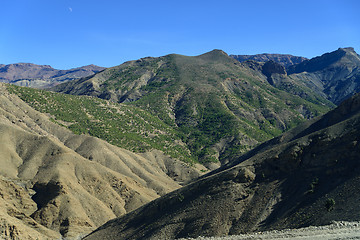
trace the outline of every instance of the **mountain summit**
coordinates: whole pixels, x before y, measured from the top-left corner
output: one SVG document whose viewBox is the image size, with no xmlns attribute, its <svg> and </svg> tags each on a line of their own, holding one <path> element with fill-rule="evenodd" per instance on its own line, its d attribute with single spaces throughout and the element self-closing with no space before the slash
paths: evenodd
<svg viewBox="0 0 360 240">
<path fill-rule="evenodd" d="M 194 160 L 212 166 L 214 162 L 226 162 L 232 152 L 243 152 L 262 142 L 275 136 L 304 120 L 325 112 L 332 104 L 326 100 L 313 95 L 310 90 L 303 87 L 308 94 L 304 98 L 280 89 L 270 84 L 264 75 L 230 57 L 224 52 L 220 50 L 213 51 L 194 57 L 173 54 L 157 58 L 145 58 L 123 64 L 103 71 L 90 77 L 72 81 L 55 86 L 52 90 L 69 94 L 94 96 L 117 102 L 132 104 L 142 108 L 157 116 L 166 123 L 178 130 L 183 140 L 187 144 Z M 274 70 L 270 66 L 263 69 Z M 280 71 L 275 71 L 272 77 Z"/>
<path fill-rule="evenodd" d="M 305 72 L 315 72 L 325 70 L 331 68 L 341 67 L 342 68 L 348 68 L 350 72 L 355 68 L 360 66 L 360 57 L 351 46 L 347 48 L 339 48 L 338 50 L 328 53 L 326 53 L 321 56 L 313 58 L 309 60 L 306 60 L 298 64 L 289 67 L 288 72 L 289 74 Z"/>
<path fill-rule="evenodd" d="M 313 89 L 320 94 L 324 95 L 331 101 L 337 104 L 353 95 L 355 93 L 360 91 L 360 56 L 355 52 L 354 48 L 340 48 L 336 51 L 324 54 L 321 56 L 310 59 L 289 67 L 287 71 L 289 75 Z"/>
</svg>

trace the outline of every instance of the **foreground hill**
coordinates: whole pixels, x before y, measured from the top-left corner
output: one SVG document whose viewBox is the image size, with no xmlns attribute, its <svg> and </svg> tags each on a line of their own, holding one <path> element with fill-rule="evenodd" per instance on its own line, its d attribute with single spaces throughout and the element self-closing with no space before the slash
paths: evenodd
<svg viewBox="0 0 360 240">
<path fill-rule="evenodd" d="M 281 89 L 269 83 L 267 76 L 258 70 L 259 66 L 252 66 L 240 63 L 219 49 L 202 55 L 191 57 L 173 54 L 157 58 L 145 58 L 135 61 L 131 61 L 115 67 L 107 69 L 93 76 L 61 84 L 53 88 L 54 91 L 76 95 L 88 95 L 137 106 L 153 114 L 180 133 L 182 140 L 190 150 L 192 158 L 210 167 L 213 162 L 227 162 L 233 154 L 247 151 L 259 143 L 278 135 L 305 120 L 324 113 L 333 106 L 329 101 L 315 94 L 308 87 L 293 85 L 286 89 Z M 279 75 L 270 67 L 266 72 L 272 76 Z"/>
<path fill-rule="evenodd" d="M 159 151 L 153 151 L 142 155 L 117 147 L 97 138 L 86 135 L 76 135 L 66 128 L 56 123 L 59 119 L 55 120 L 53 115 L 41 113 L 24 102 L 17 95 L 7 92 L 10 87 L 0 83 L 0 139 L 2 143 L 0 147 L 0 230 L 0 239 L 57 239 L 61 237 L 75 237 L 89 232 L 109 220 L 129 212 L 156 198 L 180 187 L 179 183 L 193 177 L 199 176 L 199 172 L 181 162 L 171 159 Z M 63 125 L 68 123 L 62 120 Z"/>
<path fill-rule="evenodd" d="M 360 95 L 356 95 L 343 103 L 336 109 L 315 120 L 307 122 L 303 125 L 259 146 L 252 151 L 233 162 L 226 165 L 195 182 L 162 197 L 120 218 L 110 221 L 85 238 L 89 240 L 94 239 L 172 239 L 180 237 L 218 236 L 252 232 L 262 230 L 293 228 L 315 225 L 327 224 L 334 220 L 353 221 L 360 221 L 359 213 L 360 163 L 358 157 L 360 153 Z"/>
<path fill-rule="evenodd" d="M 66 70 L 59 70 L 55 69 L 48 65 L 38 65 L 30 63 L 15 63 L 17 64 L 0 65 L 0 82 L 15 84 L 21 86 L 25 86 L 39 88 L 45 88 L 53 86 L 63 82 L 88 76 L 92 75 L 96 73 L 105 69 L 105 68 L 94 65 L 90 65 L 72 69 Z"/>
</svg>

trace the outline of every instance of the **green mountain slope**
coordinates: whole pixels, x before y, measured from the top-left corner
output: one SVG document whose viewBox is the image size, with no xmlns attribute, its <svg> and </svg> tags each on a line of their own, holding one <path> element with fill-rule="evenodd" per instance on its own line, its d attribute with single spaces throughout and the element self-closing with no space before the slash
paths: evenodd
<svg viewBox="0 0 360 240">
<path fill-rule="evenodd" d="M 159 117 L 162 121 L 175 129 L 181 134 L 182 141 L 186 143 L 191 152 L 193 158 L 203 163 L 220 161 L 224 163 L 235 153 L 245 152 L 259 143 L 269 139 L 295 126 L 306 119 L 325 113 L 333 106 L 330 102 L 313 94 L 311 90 L 305 87 L 302 91 L 307 93 L 304 98 L 288 91 L 288 89 L 282 90 L 270 84 L 265 76 L 246 65 L 240 63 L 220 50 L 215 50 L 199 56 L 191 57 L 173 54 L 157 58 L 146 58 L 135 61 L 127 62 L 119 66 L 107 69 L 91 77 L 80 79 L 56 86 L 53 90 L 76 95 L 88 95 L 137 106 Z"/>
<path fill-rule="evenodd" d="M 154 149 L 160 150 L 174 158 L 187 162 L 194 162 L 189 151 L 178 135 L 176 131 L 158 118 L 135 106 L 114 103 L 94 97 L 68 95 L 35 89 L 8 85 L 9 91 L 18 95 L 23 100 L 36 110 L 41 112 L 50 114 L 52 117 L 52 121 L 60 125 L 68 127 L 71 131 L 77 134 L 86 134 L 100 138 L 113 145 L 127 149 L 134 152 L 143 152 Z"/>
</svg>

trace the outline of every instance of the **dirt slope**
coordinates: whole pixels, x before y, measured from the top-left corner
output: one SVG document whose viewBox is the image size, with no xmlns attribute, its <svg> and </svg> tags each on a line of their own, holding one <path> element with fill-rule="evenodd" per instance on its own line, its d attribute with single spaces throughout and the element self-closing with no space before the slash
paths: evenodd
<svg viewBox="0 0 360 240">
<path fill-rule="evenodd" d="M 244 240 L 257 239 L 286 240 L 292 240 L 294 239 L 301 240 L 351 240 L 360 239 L 360 222 L 345 222 L 341 221 L 339 222 L 335 222 L 329 225 L 321 226 L 313 226 L 304 228 L 296 229 L 287 229 L 279 231 L 277 230 L 272 231 L 260 232 L 249 234 L 234 235 L 225 237 L 199 237 L 195 239 L 198 240 Z M 185 238 L 180 240 L 195 240 L 194 238 Z"/>
<path fill-rule="evenodd" d="M 42 239 L 47 237 L 53 239 L 61 236 L 70 237 L 75 237 L 89 232 L 98 226 L 113 218 L 120 216 L 135 209 L 156 198 L 180 187 L 180 185 L 167 175 L 171 171 L 177 172 L 179 182 L 187 180 L 191 174 L 195 177 L 199 176 L 197 171 L 181 162 L 176 162 L 156 152 L 146 154 L 157 161 L 151 161 L 144 157 L 116 147 L 96 138 L 83 135 L 74 135 L 70 131 L 51 122 L 48 116 L 35 111 L 17 97 L 8 93 L 1 83 L 0 88 L 0 147 L 0 177 L 0 206 L 1 210 L 0 223 L 4 230 L 0 232 L 0 237 L 14 239 Z"/>
<path fill-rule="evenodd" d="M 205 176 L 200 180 L 162 197 L 120 218 L 109 221 L 84 239 L 172 239 L 182 237 L 213 236 L 222 236 L 276 229 L 296 228 L 308 226 L 329 224 L 332 220 L 343 221 L 360 221 L 359 213 L 360 163 L 358 158 L 360 151 L 360 94 L 343 103 L 339 107 L 320 118 L 262 145 L 236 163 L 230 164 Z"/>
</svg>

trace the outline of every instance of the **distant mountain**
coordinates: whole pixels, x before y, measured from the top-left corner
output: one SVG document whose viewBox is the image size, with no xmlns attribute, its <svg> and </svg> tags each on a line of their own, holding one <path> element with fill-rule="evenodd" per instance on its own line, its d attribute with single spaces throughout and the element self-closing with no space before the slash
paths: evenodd
<svg viewBox="0 0 360 240">
<path fill-rule="evenodd" d="M 265 75 L 269 83 L 278 88 L 284 90 L 289 91 L 300 96 L 304 96 L 305 92 L 296 90 L 301 86 L 310 89 L 319 96 L 325 97 L 336 105 L 360 91 L 360 57 L 353 48 L 340 48 L 337 50 L 311 59 L 299 58 L 298 62 L 294 61 L 287 61 L 291 57 L 287 55 L 272 55 L 252 55 L 239 59 L 251 68 Z"/>
<path fill-rule="evenodd" d="M 294 80 L 301 81 L 306 85 L 326 97 L 331 101 L 338 104 L 345 99 L 360 91 L 360 57 L 353 48 L 340 48 L 333 52 L 324 54 L 321 56 L 304 61 L 296 65 L 290 66 L 287 70 L 288 73 Z"/>
<path fill-rule="evenodd" d="M 17 64 L 0 65 L 0 82 L 15 84 L 21 86 L 25 86 L 39 88 L 45 88 L 50 87 L 63 82 L 95 74 L 96 73 L 105 69 L 105 68 L 94 65 L 90 65 L 72 69 L 68 70 L 59 70 L 55 69 L 48 65 L 38 65 L 30 63 L 15 63 Z"/>
<path fill-rule="evenodd" d="M 280 64 L 285 67 L 288 67 L 292 65 L 298 64 L 308 59 L 304 57 L 290 55 L 286 54 L 273 54 L 263 53 L 265 54 L 247 55 L 231 55 L 229 56 L 241 62 L 252 60 L 258 62 L 264 62 L 273 61 Z"/>
<path fill-rule="evenodd" d="M 305 120 L 326 112 L 333 105 L 328 101 L 318 96 L 305 86 L 298 86 L 295 94 L 288 90 L 281 90 L 268 82 L 268 77 L 254 67 L 240 63 L 219 49 L 198 56 L 192 57 L 173 54 L 157 58 L 145 58 L 135 61 L 131 61 L 115 67 L 107 69 L 95 75 L 55 86 L 52 90 L 64 93 L 78 95 L 88 95 L 119 102 L 135 105 L 157 116 L 163 121 L 177 130 L 188 147 L 194 159 L 208 165 L 215 163 L 228 161 L 228 157 L 234 153 L 245 152 L 257 144 L 273 137 Z M 272 71 L 271 66 L 266 71 Z"/>
<path fill-rule="evenodd" d="M 197 181 L 162 197 L 120 218 L 111 220 L 86 237 L 85 240 L 100 239 L 171 239 L 204 236 L 218 236 L 231 235 L 275 229 L 298 228 L 313 225 L 321 225 L 328 224 L 334 221 L 359 221 L 360 202 L 360 163 L 359 159 L 360 149 L 360 95 L 356 95 L 343 103 L 336 109 L 315 120 L 310 121 L 301 126 L 263 144 L 232 162 L 206 175 Z"/>
</svg>

